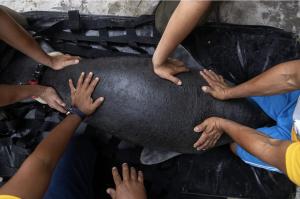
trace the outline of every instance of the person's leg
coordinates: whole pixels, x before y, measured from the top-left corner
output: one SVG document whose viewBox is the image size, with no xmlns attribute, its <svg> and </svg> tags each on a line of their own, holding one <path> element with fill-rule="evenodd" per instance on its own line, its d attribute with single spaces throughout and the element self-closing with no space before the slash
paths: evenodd
<svg viewBox="0 0 300 199">
<path fill-rule="evenodd" d="M 59 162 L 56 168 L 52 177 L 51 182 L 45 195 L 44 199 L 94 199 L 93 180 L 97 155 L 97 149 L 95 145 L 88 136 L 84 134 L 77 136 L 73 137 L 66 150 L 63 156 Z"/>
<path fill-rule="evenodd" d="M 0 9 L 4 11 L 9 15 L 19 24 L 24 27 L 27 27 L 28 25 L 27 19 L 23 16 L 17 12 L 7 7 L 0 5 Z"/>
<path fill-rule="evenodd" d="M 266 114 L 274 120 L 277 121 L 277 118 L 283 114 L 288 114 L 292 111 L 293 111 L 298 99 L 299 95 L 300 95 L 300 91 L 293 91 L 295 92 L 291 92 L 277 95 L 267 96 L 261 96 L 249 97 L 250 101 L 254 101 Z"/>
<path fill-rule="evenodd" d="M 280 136 L 286 137 L 290 137 L 291 130 L 293 123 L 293 113 L 299 97 L 300 93 L 300 91 L 293 91 L 295 92 L 291 92 L 278 95 L 268 96 L 251 97 L 250 100 L 254 101 L 266 114 L 274 120 L 276 121 L 276 128 L 282 129 L 280 131 L 280 133 L 286 134 Z M 274 136 L 272 135 L 267 135 L 274 138 L 276 139 L 277 135 L 275 132 Z M 272 131 L 266 131 L 269 133 Z"/>
</svg>

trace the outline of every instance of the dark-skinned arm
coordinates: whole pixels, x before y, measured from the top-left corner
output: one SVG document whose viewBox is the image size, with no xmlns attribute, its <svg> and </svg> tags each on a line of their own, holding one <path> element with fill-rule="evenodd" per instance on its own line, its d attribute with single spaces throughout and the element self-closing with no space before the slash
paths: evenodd
<svg viewBox="0 0 300 199">
<path fill-rule="evenodd" d="M 37 147 L 31 155 L 27 158 L 18 171 L 0 190 L 0 195 L 13 195 L 25 199 L 41 199 L 46 191 L 51 178 L 51 176 L 57 163 L 62 155 L 70 139 L 81 122 L 81 117 L 72 114 L 68 116 L 55 128 L 48 135 Z M 87 115 L 91 114 L 101 105 L 103 98 L 99 98 L 95 101 L 91 100 L 91 96 L 99 80 L 99 78 L 92 79 L 92 74 L 89 74 L 85 79 L 83 73 L 79 78 L 76 90 L 71 80 L 70 82 L 72 105 L 76 106 L 79 110 Z"/>
<path fill-rule="evenodd" d="M 38 85 L 0 85 L 0 93 L 2 93 L 0 100 L 0 107 L 15 103 L 22 100 L 35 96 L 36 97 L 38 97 L 48 104 L 50 107 L 55 109 L 63 113 L 67 112 L 66 111 L 65 108 L 65 104 L 59 97 L 54 89 L 50 87 Z"/>
<path fill-rule="evenodd" d="M 223 100 L 225 99 L 240 98 L 252 96 L 258 96 L 278 94 L 299 89 L 300 87 L 300 60 L 296 60 L 279 64 L 261 74 L 246 82 L 236 86 L 230 87 L 224 83 L 223 78 L 216 74 L 212 71 L 204 70 L 199 73 L 205 78 L 209 85 L 202 87 L 203 91 L 210 94 L 216 98 Z"/>
<path fill-rule="evenodd" d="M 0 107 L 15 103 L 16 102 L 29 98 L 35 95 L 38 96 L 39 91 L 40 93 L 40 88 L 39 86 L 27 85 L 0 85 L 0 93 L 2 93 L 2 95 L 0 99 Z"/>
<path fill-rule="evenodd" d="M 291 142 L 289 141 L 278 140 L 270 138 L 259 132 L 254 129 L 250 128 L 229 120 L 215 117 L 212 117 L 207 119 L 199 125 L 195 127 L 194 131 L 204 133 L 208 133 L 212 131 L 219 132 L 223 132 L 229 135 L 234 141 L 234 142 L 238 144 L 254 156 L 279 169 L 286 174 L 285 155 L 286 151 Z M 202 146 L 196 143 L 196 147 Z"/>
<path fill-rule="evenodd" d="M 222 130 L 227 134 L 238 144 L 250 153 L 256 157 L 277 168 L 283 172 L 286 173 L 285 157 L 286 151 L 288 147 L 291 143 L 290 141 L 285 141 L 281 140 L 273 139 L 264 135 L 260 133 L 254 129 L 250 128 L 229 120 L 221 119 L 220 124 Z"/>
<path fill-rule="evenodd" d="M 77 64 L 79 61 L 79 57 L 75 57 L 68 55 L 59 55 L 51 57 L 44 52 L 39 45 L 27 31 L 21 26 L 8 14 L 4 10 L 0 8 L 0 27 L 2 27 L 0 30 L 0 40 L 2 40 L 11 46 L 17 49 L 38 62 L 48 66 L 56 70 L 61 69 L 68 65 Z"/>
<path fill-rule="evenodd" d="M 81 121 L 79 117 L 74 115 L 70 115 L 65 118 L 55 129 L 51 131 L 49 135 L 45 140 L 41 142 L 33 153 L 29 156 L 15 175 L 15 176 L 0 189 L 0 194 L 17 196 L 23 199 L 41 199 L 46 191 L 53 171 L 58 160 L 61 155 L 65 149 L 68 142 Z"/>
</svg>

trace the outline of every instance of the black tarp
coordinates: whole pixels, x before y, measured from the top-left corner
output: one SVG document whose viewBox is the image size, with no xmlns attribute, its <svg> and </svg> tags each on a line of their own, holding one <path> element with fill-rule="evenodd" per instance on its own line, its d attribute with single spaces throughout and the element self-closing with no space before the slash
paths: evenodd
<svg viewBox="0 0 300 199">
<path fill-rule="evenodd" d="M 125 161 L 136 165 L 144 169 L 148 193 L 155 198 L 218 198 L 228 196 L 246 198 L 291 198 L 295 193 L 295 187 L 284 175 L 263 170 L 246 165 L 229 151 L 228 147 L 225 146 L 201 155 L 182 155 L 176 158 L 154 166 L 144 166 L 140 164 L 138 159 L 133 157 L 139 157 L 139 149 L 118 151 L 115 147 L 111 149 L 115 155 L 109 157 L 108 161 L 121 163 Z M 258 26 L 239 26 L 227 24 L 207 24 L 196 29 L 183 44 L 202 66 L 212 68 L 234 83 L 240 83 L 260 73 L 275 64 L 290 60 L 299 58 L 299 44 L 292 34 L 274 28 Z M 75 46 L 77 50 L 75 54 L 87 57 L 96 55 L 92 52 L 87 54 L 82 52 L 92 51 L 91 45 L 94 41 L 65 41 L 61 38 L 57 39 L 37 30 L 42 29 L 62 20 L 67 20 L 68 15 L 64 13 L 38 12 L 31 12 L 26 14 L 33 30 L 37 31 L 37 36 L 47 40 L 54 49 L 66 52 L 70 50 L 69 45 Z M 133 20 L 133 18 L 91 16 L 87 15 L 83 18 L 100 23 L 103 19 L 115 21 Z M 115 46 L 119 43 L 103 43 L 95 42 L 104 46 L 103 53 L 109 52 L 109 56 L 118 56 L 120 52 Z M 127 45 L 131 48 L 139 48 L 133 54 L 141 54 L 140 46 L 136 42 Z M 154 47 L 154 43 L 145 46 L 150 49 Z M 6 151 L 2 150 L 0 155 L 5 156 Z M 142 53 L 151 55 L 151 50 Z M 100 156 L 100 162 L 106 157 Z M 152 33 L 154 27 L 152 22 L 151 28 Z M 126 46 L 125 40 L 121 46 Z M 97 52 L 100 57 L 101 52 Z"/>
<path fill-rule="evenodd" d="M 205 67 L 215 70 L 217 73 L 222 74 L 224 78 L 236 84 L 243 82 L 259 74 L 273 66 L 290 60 L 300 59 L 300 46 L 299 39 L 292 33 L 286 32 L 280 29 L 271 27 L 263 26 L 240 25 L 224 24 L 211 23 L 206 25 L 196 28 L 183 43 L 183 44 L 191 53 L 193 57 Z"/>
</svg>

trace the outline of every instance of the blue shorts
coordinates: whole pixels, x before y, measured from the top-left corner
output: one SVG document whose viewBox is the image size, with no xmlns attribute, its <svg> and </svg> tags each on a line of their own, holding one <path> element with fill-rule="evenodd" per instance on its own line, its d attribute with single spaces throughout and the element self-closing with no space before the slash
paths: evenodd
<svg viewBox="0 0 300 199">
<path fill-rule="evenodd" d="M 276 122 L 276 126 L 258 128 L 257 130 L 265 135 L 275 139 L 286 140 L 291 140 L 291 132 L 293 121 L 292 117 L 298 98 L 300 94 L 300 91 L 296 91 L 278 95 L 268 96 L 252 97 L 248 99 L 253 101 L 270 117 Z M 236 153 L 244 162 L 253 166 L 263 168 L 271 171 L 275 171 L 280 172 L 278 169 L 266 163 L 252 155 L 238 145 L 236 149 Z"/>
</svg>

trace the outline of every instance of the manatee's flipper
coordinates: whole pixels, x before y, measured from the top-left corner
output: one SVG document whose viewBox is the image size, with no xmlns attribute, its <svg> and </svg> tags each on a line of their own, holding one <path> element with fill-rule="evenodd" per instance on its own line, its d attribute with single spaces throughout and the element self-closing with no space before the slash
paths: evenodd
<svg viewBox="0 0 300 199">
<path fill-rule="evenodd" d="M 158 150 L 147 148 L 145 147 L 142 151 L 140 156 L 140 160 L 142 164 L 147 165 L 152 165 L 164 162 L 168 160 L 177 156 L 181 155 L 180 153 L 168 151 Z"/>
</svg>

